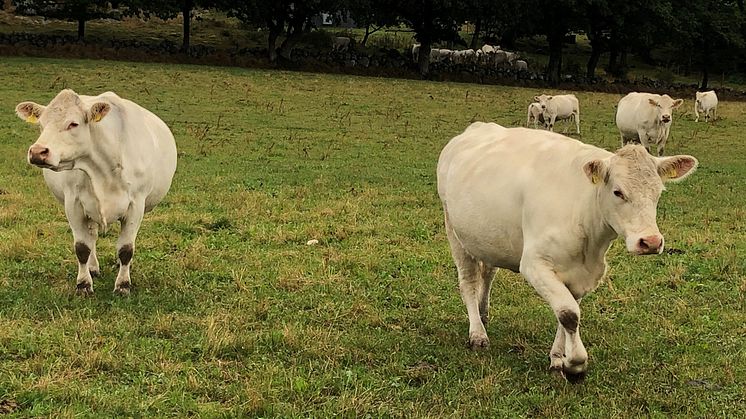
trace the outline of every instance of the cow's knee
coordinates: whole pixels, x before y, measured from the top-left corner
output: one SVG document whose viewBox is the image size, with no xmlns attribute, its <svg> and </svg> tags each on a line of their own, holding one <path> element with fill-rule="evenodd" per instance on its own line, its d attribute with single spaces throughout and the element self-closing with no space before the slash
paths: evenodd
<svg viewBox="0 0 746 419">
<path fill-rule="evenodd" d="M 74 246 L 75 250 L 76 256 L 80 264 L 87 264 L 88 260 L 91 253 L 91 248 L 83 242 L 76 242 Z"/>
<path fill-rule="evenodd" d="M 121 246 L 118 251 L 118 256 L 119 260 L 122 265 L 128 265 L 131 261 L 133 254 L 134 249 L 132 244 L 130 243 Z"/>
</svg>

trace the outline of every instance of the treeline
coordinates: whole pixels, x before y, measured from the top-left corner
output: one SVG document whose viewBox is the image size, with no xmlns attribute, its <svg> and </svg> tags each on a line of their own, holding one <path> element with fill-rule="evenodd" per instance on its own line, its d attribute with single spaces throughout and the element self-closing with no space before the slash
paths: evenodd
<svg viewBox="0 0 746 419">
<path fill-rule="evenodd" d="M 320 14 L 325 13 L 336 19 L 350 18 L 365 30 L 364 44 L 370 34 L 384 27 L 402 25 L 411 28 L 420 46 L 419 70 L 424 76 L 429 70 L 429 51 L 434 44 L 444 42 L 476 49 L 484 42 L 498 44 L 505 49 L 514 49 L 519 38 L 539 36 L 546 40 L 549 57 L 546 76 L 550 82 L 559 83 L 565 39 L 569 33 L 586 33 L 592 50 L 585 69 L 589 79 L 594 76 L 602 54 L 608 53 L 607 72 L 618 77 L 625 77 L 629 53 L 652 65 L 678 66 L 702 73 L 701 87 L 706 87 L 712 72 L 746 72 L 746 13 L 744 0 L 533 0 L 393 0 L 129 0 L 113 1 L 91 0 L 14 0 L 17 12 L 77 21 L 79 38 L 85 35 L 85 21 L 103 17 L 131 16 L 169 18 L 184 15 L 183 49 L 188 49 L 191 17 L 195 9 L 217 9 L 239 19 L 249 27 L 265 31 L 269 61 L 275 61 L 279 57 L 290 58 L 293 48 L 303 34 L 311 31 Z M 474 32 L 466 40 L 458 34 L 466 23 Z"/>
</svg>

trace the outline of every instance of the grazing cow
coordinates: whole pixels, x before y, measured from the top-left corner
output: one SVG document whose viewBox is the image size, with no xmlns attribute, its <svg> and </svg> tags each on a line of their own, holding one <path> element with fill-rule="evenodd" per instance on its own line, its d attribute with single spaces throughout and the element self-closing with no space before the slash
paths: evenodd
<svg viewBox="0 0 746 419">
<path fill-rule="evenodd" d="M 528 69 L 527 64 L 527 62 L 523 60 L 517 60 L 514 62 L 514 66 L 516 70 L 521 71 L 525 71 Z"/>
<path fill-rule="evenodd" d="M 334 38 L 333 39 L 333 43 L 332 47 L 333 51 L 342 52 L 343 52 L 347 51 L 351 43 L 351 38 L 347 37 L 336 37 Z"/>
<path fill-rule="evenodd" d="M 528 106 L 526 127 L 529 127 L 530 123 L 533 122 L 534 128 L 537 129 L 538 127 L 538 122 L 542 123 L 542 125 L 546 125 L 546 122 L 543 116 L 543 112 L 539 103 L 537 102 L 533 102 Z"/>
<path fill-rule="evenodd" d="M 444 210 L 446 232 L 458 273 L 460 292 L 468 313 L 470 346 L 474 348 L 487 347 L 489 341 L 484 325 L 488 320 L 490 291 L 495 269 L 502 268 L 521 273 L 553 310 L 558 322 L 556 336 L 549 355 L 551 368 L 571 375 L 584 374 L 587 368 L 587 353 L 580 338 L 580 298 L 596 288 L 607 269 L 605 254 L 616 237 L 623 236 L 628 253 L 636 255 L 661 254 L 665 242 L 656 224 L 656 206 L 666 181 L 682 179 L 694 171 L 698 163 L 692 156 L 653 157 L 638 145 L 628 145 L 613 153 L 555 133 L 523 128 L 505 128 L 493 123 L 475 122 L 448 143 L 441 152 L 437 168 L 437 188 Z"/>
<path fill-rule="evenodd" d="M 119 220 L 122 226 L 117 245 L 117 254 L 120 265 L 114 288 L 115 293 L 126 295 L 130 292 L 130 266 L 134 251 L 135 239 L 145 212 L 152 210 L 168 192 L 176 167 L 177 158 L 175 140 L 167 125 L 154 114 L 138 105 L 111 92 L 95 96 L 78 95 L 70 89 L 62 90 L 46 107 L 29 101 L 16 105 L 16 113 L 22 119 L 41 126 L 41 134 L 28 151 L 28 162 L 44 169 L 43 176 L 51 192 L 63 205 L 74 239 L 74 249 L 78 261 L 77 292 L 83 294 L 93 293 L 93 276 L 99 275 L 99 264 L 96 253 L 96 244 L 99 228 L 106 230 L 107 226 Z"/>
<path fill-rule="evenodd" d="M 631 92 L 619 101 L 616 116 L 616 124 L 619 130 L 623 145 L 631 141 L 639 141 L 650 153 L 652 144 L 657 145 L 657 155 L 662 157 L 672 122 L 672 111 L 677 108 L 683 103 L 682 99 L 673 100 L 670 96 L 647 93 Z"/>
<path fill-rule="evenodd" d="M 708 122 L 711 118 L 716 120 L 716 114 L 718 103 L 718 99 L 716 93 L 712 91 L 700 92 L 696 92 L 694 111 L 696 117 L 695 122 L 698 122 L 699 118 L 699 112 L 703 112 L 705 115 L 705 122 Z"/>
<path fill-rule="evenodd" d="M 556 120 L 569 119 L 574 119 L 577 133 L 580 134 L 579 123 L 579 102 L 577 98 L 571 94 L 565 95 L 547 95 L 535 96 L 534 100 L 539 103 L 542 109 L 544 119 L 547 124 L 550 131 L 553 131 L 554 124 Z"/>
</svg>

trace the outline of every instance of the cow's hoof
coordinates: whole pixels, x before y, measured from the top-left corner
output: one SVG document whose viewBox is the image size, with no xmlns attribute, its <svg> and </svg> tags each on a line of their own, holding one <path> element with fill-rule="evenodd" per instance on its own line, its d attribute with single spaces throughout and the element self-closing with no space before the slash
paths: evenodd
<svg viewBox="0 0 746 419">
<path fill-rule="evenodd" d="M 486 335 L 482 334 L 472 334 L 469 339 L 469 345 L 472 350 L 476 350 L 485 349 L 489 347 L 489 339 Z"/>
<path fill-rule="evenodd" d="M 92 284 L 87 282 L 81 282 L 83 283 L 78 283 L 76 287 L 76 293 L 77 295 L 86 296 L 93 295 L 93 291 Z"/>
<path fill-rule="evenodd" d="M 581 371 L 583 372 L 575 373 L 565 372 L 564 374 L 565 378 L 569 383 L 573 384 L 577 384 L 583 382 L 586 376 L 586 371 Z"/>
<path fill-rule="evenodd" d="M 116 286 L 114 290 L 114 294 L 117 294 L 121 296 L 128 296 L 130 295 L 130 291 L 131 285 L 129 282 L 125 282 L 120 284 Z"/>
</svg>

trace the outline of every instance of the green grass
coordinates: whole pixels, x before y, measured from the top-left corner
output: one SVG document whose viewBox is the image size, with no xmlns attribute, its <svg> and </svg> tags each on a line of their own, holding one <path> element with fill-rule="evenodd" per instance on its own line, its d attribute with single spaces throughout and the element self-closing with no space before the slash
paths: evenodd
<svg viewBox="0 0 746 419">
<path fill-rule="evenodd" d="M 0 407 L 19 416 L 85 417 L 224 416 L 324 417 L 329 416 L 483 417 L 738 416 L 744 412 L 746 310 L 745 143 L 740 140 L 746 103 L 721 103 L 722 119 L 710 125 L 693 123 L 691 97 L 676 116 L 667 152 L 693 154 L 702 162 L 698 171 L 683 183 L 670 186 L 659 206 L 659 224 L 668 245 L 682 253 L 634 258 L 617 243 L 611 248 L 609 279 L 583 301 L 583 337 L 590 354 L 590 373 L 584 382 L 574 386 L 548 373 L 548 355 L 556 323 L 549 308 L 519 275 L 499 271 L 492 299 L 491 348 L 475 353 L 466 348 L 468 325 L 443 229 L 434 173 L 440 148 L 476 118 L 513 126 L 524 122 L 526 105 L 537 91 L 516 88 L 240 69 L 65 60 L 4 58 L 0 65 L 0 298 Z M 118 227 L 98 240 L 102 272 L 91 299 L 74 295 L 76 268 L 71 235 L 62 209 L 47 190 L 39 170 L 25 163 L 25 152 L 39 132 L 14 116 L 13 107 L 23 99 L 46 103 L 64 86 L 89 95 L 110 89 L 154 111 L 172 127 L 179 147 L 179 165 L 170 194 L 142 224 L 133 260 L 133 296 L 124 299 L 111 294 L 116 273 L 115 244 Z M 613 150 L 619 143 L 612 112 L 619 95 L 582 92 L 580 97 L 583 141 Z M 314 237 L 320 245 L 305 246 Z"/>
</svg>

